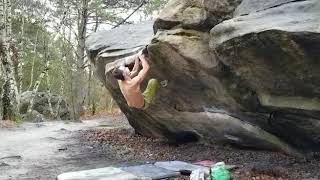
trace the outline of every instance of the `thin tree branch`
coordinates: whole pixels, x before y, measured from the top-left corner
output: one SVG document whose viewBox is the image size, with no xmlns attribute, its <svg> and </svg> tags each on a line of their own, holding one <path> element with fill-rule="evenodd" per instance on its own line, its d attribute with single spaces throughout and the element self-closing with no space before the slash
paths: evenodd
<svg viewBox="0 0 320 180">
<path fill-rule="evenodd" d="M 146 1 L 144 0 L 131 14 L 119 23 L 115 26 L 111 29 L 113 29 L 118 27 L 122 24 L 126 22 L 135 12 L 139 10 L 142 6 L 146 4 Z"/>
</svg>

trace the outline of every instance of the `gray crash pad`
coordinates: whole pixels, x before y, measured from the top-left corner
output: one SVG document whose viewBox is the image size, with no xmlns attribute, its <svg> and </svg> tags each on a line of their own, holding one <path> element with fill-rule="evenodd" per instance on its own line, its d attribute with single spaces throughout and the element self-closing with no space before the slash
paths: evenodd
<svg viewBox="0 0 320 180">
<path fill-rule="evenodd" d="M 110 167 L 105 167 L 107 168 L 103 168 L 88 170 L 80 171 L 64 173 L 58 176 L 57 179 L 58 180 L 138 180 L 140 179 L 136 176 L 130 173 L 124 171 L 118 168 Z"/>
<path fill-rule="evenodd" d="M 146 164 L 148 165 L 133 166 L 129 167 L 125 167 L 121 168 L 122 170 L 133 174 L 141 179 L 146 180 L 154 180 L 172 177 L 178 176 L 180 173 L 157 166 L 150 164 Z"/>
<path fill-rule="evenodd" d="M 194 171 L 195 170 L 200 169 L 204 172 L 209 173 L 209 169 L 208 167 L 200 166 L 196 165 L 181 161 L 165 161 L 161 162 L 156 162 L 155 165 L 156 166 L 173 171 L 180 172 L 184 170 L 190 171 Z"/>
</svg>

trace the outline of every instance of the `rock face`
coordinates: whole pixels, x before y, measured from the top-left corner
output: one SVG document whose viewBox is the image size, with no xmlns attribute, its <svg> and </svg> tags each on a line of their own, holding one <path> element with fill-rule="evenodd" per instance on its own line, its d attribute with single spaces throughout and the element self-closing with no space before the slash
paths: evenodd
<svg viewBox="0 0 320 180">
<path fill-rule="evenodd" d="M 135 25 L 122 26 L 112 31 L 106 31 L 95 33 L 88 38 L 86 42 L 87 47 L 88 51 L 87 50 L 88 55 L 91 60 L 95 65 L 98 76 L 103 83 L 107 83 L 106 80 L 105 72 L 109 72 L 116 66 L 121 64 L 128 63 L 127 58 L 138 52 L 151 41 L 153 34 L 152 26 L 153 22 L 144 22 L 146 23 Z M 113 88 L 117 88 L 117 82 L 111 80 L 110 84 L 106 86 L 110 91 L 113 85 Z M 108 65 L 108 67 L 105 66 Z"/>
<path fill-rule="evenodd" d="M 136 131 L 142 135 L 165 137 L 173 141 L 179 141 L 189 139 L 199 139 L 212 142 L 227 142 L 238 145 L 280 151 L 297 156 L 302 151 L 320 151 L 320 55 L 318 51 L 320 47 L 320 1 L 316 0 L 295 1 L 291 0 L 223 0 L 171 0 L 163 10 L 162 14 L 155 22 L 153 28 L 155 34 L 148 47 L 151 70 L 147 79 L 154 78 L 161 80 L 168 80 L 168 86 L 159 90 L 155 103 L 148 110 L 140 110 L 129 108 L 126 104 L 117 84 L 110 74 L 113 68 L 122 63 L 131 63 L 124 58 L 137 51 L 132 47 L 143 47 L 151 35 L 145 32 L 143 37 L 138 37 L 139 43 L 135 46 L 125 47 L 111 42 L 103 41 L 96 42 L 91 40 L 109 33 L 117 33 L 116 29 L 110 32 L 101 32 L 90 37 L 87 44 L 89 53 L 94 55 L 90 57 L 95 63 L 101 78 Z M 137 33 L 125 34 L 120 30 L 119 36 L 127 36 L 117 40 L 127 43 L 126 38 L 134 38 Z M 137 28 L 136 33 L 152 27 L 145 23 L 143 30 Z M 100 48 L 91 48 L 97 44 Z"/>
<path fill-rule="evenodd" d="M 22 119 L 23 121 L 32 122 L 43 122 L 47 119 L 43 116 L 45 115 L 40 114 L 38 111 L 34 110 L 33 109 L 31 113 L 26 113 L 22 115 Z"/>
<path fill-rule="evenodd" d="M 32 121 L 38 121 L 36 122 L 42 121 L 45 119 L 51 119 L 51 118 L 48 100 L 49 97 L 47 93 L 42 92 L 38 92 L 34 98 L 34 104 L 32 113 L 24 118 L 25 120 Z M 58 118 L 62 119 L 63 120 L 67 120 L 71 119 L 70 116 L 71 114 L 69 110 L 69 107 L 66 101 L 61 97 L 57 95 L 52 94 L 51 97 L 51 102 L 54 113 L 58 110 Z M 21 114 L 26 114 L 32 95 L 32 91 L 26 91 L 21 94 L 20 101 L 20 108 Z M 60 104 L 59 109 L 57 109 L 58 105 L 59 102 Z"/>
</svg>

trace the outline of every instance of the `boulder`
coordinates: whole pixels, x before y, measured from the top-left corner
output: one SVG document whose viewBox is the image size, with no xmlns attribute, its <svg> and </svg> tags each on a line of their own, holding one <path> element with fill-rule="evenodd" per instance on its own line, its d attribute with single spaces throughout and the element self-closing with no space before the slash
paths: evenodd
<svg viewBox="0 0 320 180">
<path fill-rule="evenodd" d="M 201 31 L 208 31 L 214 26 L 224 20 L 231 18 L 234 11 L 237 6 L 242 1 L 240 0 L 193 0 L 170 0 L 163 10 L 160 14 L 159 18 L 156 19 L 154 25 L 154 30 L 156 33 L 159 29 L 163 30 L 167 30 L 176 28 L 193 29 Z"/>
<path fill-rule="evenodd" d="M 24 121 L 35 122 L 40 123 L 38 122 L 43 122 L 47 119 L 43 116 L 45 115 L 40 114 L 38 111 L 34 110 L 32 110 L 31 113 L 26 113 L 22 115 L 22 120 Z"/>
<path fill-rule="evenodd" d="M 39 120 L 39 118 L 42 119 L 41 122 L 45 119 L 51 119 L 53 118 L 50 113 L 49 105 L 48 100 L 49 96 L 47 93 L 43 92 L 37 92 L 34 98 L 33 112 L 30 115 L 24 116 L 26 120 L 32 120 L 32 116 L 33 117 Z M 57 118 L 59 118 L 63 120 L 67 120 L 71 119 L 71 115 L 68 104 L 64 98 L 58 95 L 52 94 L 51 95 L 51 103 L 54 113 L 59 112 Z M 27 92 L 23 92 L 20 96 L 20 113 L 22 114 L 26 114 L 29 106 L 32 95 L 32 91 L 25 91 Z M 57 106 L 60 101 L 60 105 L 58 110 L 58 106 Z"/>
<path fill-rule="evenodd" d="M 104 32 L 99 32 L 90 36 L 87 42 L 88 52 L 92 54 L 91 59 L 95 64 L 100 78 L 104 83 L 128 119 L 129 123 L 135 128 L 136 132 L 148 136 L 163 137 L 175 142 L 194 140 L 201 140 L 213 143 L 230 143 L 242 146 L 282 151 L 288 154 L 299 155 L 301 151 L 320 151 L 320 103 L 319 99 L 320 87 L 319 55 L 320 41 L 319 29 L 320 25 L 320 1 L 314 0 L 298 1 L 280 0 L 245 0 L 241 2 L 236 0 L 212 0 L 204 1 L 170 0 L 153 26 L 149 23 L 138 25 L 130 25 Z M 111 71 L 120 64 L 129 64 L 133 62 L 127 58 L 148 44 L 148 59 L 151 69 L 146 81 L 142 85 L 142 90 L 146 87 L 147 79 L 156 78 L 160 81 L 168 80 L 168 86 L 159 90 L 155 102 L 146 110 L 140 110 L 128 107 L 122 95 L 117 83 L 111 75 Z M 122 29 L 137 27 L 129 33 L 124 34 Z M 108 33 L 113 35 L 110 41 L 107 40 Z M 138 34 L 136 40 L 130 40 Z M 117 43 L 113 43 L 112 39 L 117 39 Z M 93 48 L 96 44 L 100 48 Z M 129 40 L 137 45 L 130 44 Z M 126 48 L 121 42 L 128 45 Z M 106 39 L 98 38 L 105 36 Z"/>
<path fill-rule="evenodd" d="M 244 0 L 241 5 L 237 8 L 234 18 L 226 21 L 214 27 L 211 31 L 211 48 L 215 50 L 223 64 L 227 67 L 246 84 L 259 103 L 258 110 L 247 107 L 245 111 L 270 113 L 268 121 L 269 131 L 284 140 L 302 149 L 309 149 L 320 150 L 320 98 L 320 65 L 318 61 L 320 57 L 316 50 L 320 48 L 320 23 L 319 19 L 320 15 L 320 2 L 316 0 L 302 1 L 291 1 L 287 0 L 277 1 L 272 1 Z M 239 102 L 245 102 L 240 96 Z"/>
</svg>

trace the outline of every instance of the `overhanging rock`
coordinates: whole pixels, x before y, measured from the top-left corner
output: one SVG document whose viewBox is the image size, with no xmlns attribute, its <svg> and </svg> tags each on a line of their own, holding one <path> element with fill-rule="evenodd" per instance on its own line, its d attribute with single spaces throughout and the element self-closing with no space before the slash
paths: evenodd
<svg viewBox="0 0 320 180">
<path fill-rule="evenodd" d="M 320 113 L 319 109 L 320 85 L 319 57 L 318 49 L 320 49 L 319 20 L 320 1 L 315 0 L 297 1 L 286 1 L 268 0 L 263 3 L 259 0 L 243 0 L 241 4 L 239 0 L 211 0 L 207 1 L 171 0 L 164 9 L 154 26 L 155 33 L 154 37 L 152 23 L 145 23 L 141 25 L 127 26 L 107 32 L 101 32 L 89 37 L 87 45 L 90 56 L 96 66 L 100 78 L 105 84 L 137 133 L 149 136 L 164 137 L 174 142 L 184 142 L 190 140 L 203 140 L 213 142 L 228 142 L 239 145 L 280 151 L 297 155 L 296 149 L 307 151 L 320 151 Z M 118 65 L 125 62 L 125 58 L 133 54 L 150 41 L 148 48 L 151 69 L 147 79 L 154 78 L 161 80 L 168 80 L 168 86 L 160 89 L 155 102 L 151 107 L 144 111 L 128 107 L 115 80 L 110 74 L 111 70 Z M 139 27 L 133 31 L 127 33 L 124 28 Z M 143 83 L 142 90 L 147 85 Z M 198 18 L 192 19 L 193 15 Z"/>
<path fill-rule="evenodd" d="M 116 66 L 125 63 L 131 63 L 126 61 L 127 57 L 134 55 L 150 43 L 153 35 L 152 21 L 139 24 L 123 25 L 118 28 L 94 33 L 87 38 L 86 44 L 87 52 L 89 57 L 95 65 L 99 78 L 101 78 L 102 82 L 105 82 L 105 65 L 109 64 L 108 65 L 108 70 L 112 69 Z"/>
</svg>

